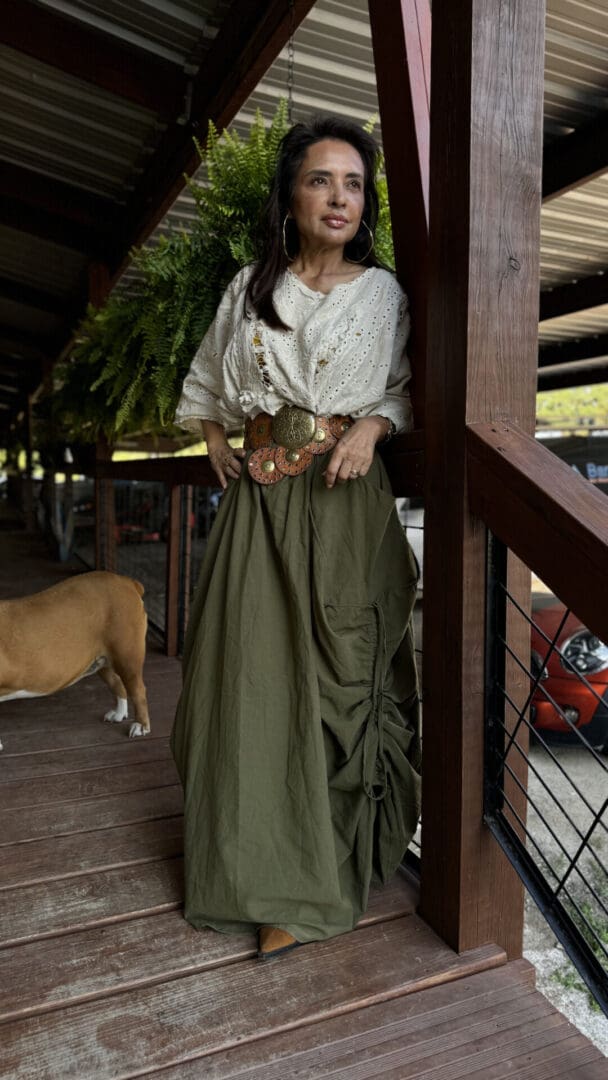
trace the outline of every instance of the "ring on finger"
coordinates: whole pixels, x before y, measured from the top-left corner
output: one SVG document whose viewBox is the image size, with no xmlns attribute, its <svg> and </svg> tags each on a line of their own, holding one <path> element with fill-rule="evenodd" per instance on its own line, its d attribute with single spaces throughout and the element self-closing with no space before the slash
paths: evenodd
<svg viewBox="0 0 608 1080">
<path fill-rule="evenodd" d="M 351 470 L 350 477 L 351 479 L 358 478 L 359 474 L 359 472 L 354 470 L 352 472 Z"/>
</svg>

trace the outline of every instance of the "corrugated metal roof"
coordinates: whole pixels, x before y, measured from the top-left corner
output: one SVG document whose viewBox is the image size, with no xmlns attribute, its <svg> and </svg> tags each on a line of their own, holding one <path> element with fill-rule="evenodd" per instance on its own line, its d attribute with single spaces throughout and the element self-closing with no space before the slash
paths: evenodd
<svg viewBox="0 0 608 1080">
<path fill-rule="evenodd" d="M 604 304 L 588 310 L 546 320 L 540 324 L 539 339 L 542 344 L 572 339 L 577 339 L 606 333 L 608 326 L 608 304 Z"/>
<path fill-rule="evenodd" d="M 194 62 L 204 54 L 204 39 L 213 40 L 230 5 L 228 0 L 219 3 L 215 0 L 131 0 L 127 3 L 122 0 L 37 0 L 41 5 L 55 12 L 72 17 L 77 21 L 164 58 L 180 63 Z"/>
<path fill-rule="evenodd" d="M 542 288 L 583 277 L 608 267 L 608 173 L 546 203 L 541 211 L 541 284 Z"/>
<path fill-rule="evenodd" d="M 550 138 L 565 134 L 586 122 L 590 115 L 607 106 L 608 84 L 608 6 L 604 0 L 548 0 L 546 15 L 545 74 L 545 137 Z"/>
<path fill-rule="evenodd" d="M 88 259 L 82 254 L 69 250 L 58 244 L 35 237 L 28 237 L 28 243 L 24 244 L 23 235 L 19 230 L 0 225 L 0 277 L 10 277 L 16 282 L 31 286 L 57 296 L 58 301 L 63 297 L 67 297 L 77 288 L 88 265 Z"/>
<path fill-rule="evenodd" d="M 0 158 L 99 194 L 125 199 L 125 188 L 136 174 L 141 159 L 147 148 L 154 148 L 162 129 L 154 114 L 39 61 L 27 59 L 13 49 L 0 45 Z"/>
</svg>

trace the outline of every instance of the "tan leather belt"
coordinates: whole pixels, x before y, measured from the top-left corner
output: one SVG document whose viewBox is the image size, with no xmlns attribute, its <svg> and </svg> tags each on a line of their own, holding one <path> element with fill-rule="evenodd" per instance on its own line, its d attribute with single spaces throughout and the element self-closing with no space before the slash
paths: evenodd
<svg viewBox="0 0 608 1080">
<path fill-rule="evenodd" d="M 339 438 L 349 429 L 353 422 L 349 416 L 317 416 L 306 410 L 293 406 L 283 406 L 274 417 L 267 413 L 261 413 L 245 424 L 245 449 L 253 451 L 248 460 L 248 471 L 256 482 L 266 485 L 275 484 L 286 476 L 293 476 L 304 472 L 311 464 L 315 456 L 325 454 L 335 446 Z"/>
</svg>

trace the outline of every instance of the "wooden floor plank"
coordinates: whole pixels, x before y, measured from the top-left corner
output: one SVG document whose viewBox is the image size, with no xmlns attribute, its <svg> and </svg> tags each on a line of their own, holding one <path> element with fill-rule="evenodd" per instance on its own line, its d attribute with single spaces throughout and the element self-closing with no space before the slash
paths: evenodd
<svg viewBox="0 0 608 1080">
<path fill-rule="evenodd" d="M 124 991 L 128 987 L 142 986 L 254 957 L 256 949 L 255 934 L 225 935 L 210 931 L 195 931 L 184 919 L 180 909 L 167 913 L 104 926 L 68 935 L 34 942 L 0 951 L 0 1021 L 45 1011 L 72 1003 Z M 403 875 L 397 875 L 392 883 L 381 889 L 372 890 L 369 910 L 360 922 L 361 927 L 414 913 L 418 893 Z"/>
<path fill-rule="evenodd" d="M 306 1077 L 310 1075 L 318 1077 L 321 1060 L 329 1065 L 351 1049 L 355 1061 L 366 1046 L 381 1045 L 387 1040 L 399 1038 L 407 1042 L 439 1024 L 467 1024 L 482 1011 L 492 1008 L 502 1015 L 514 1003 L 527 1002 L 534 993 L 533 982 L 527 962 L 518 961 L 417 993 L 376 1004 L 307 1026 L 284 1032 L 200 1059 L 182 1063 L 159 1074 L 146 1073 L 145 1077 L 157 1076 L 161 1080 L 198 1080 L 203 1074 L 206 1080 L 225 1080 L 229 1077 L 247 1076 L 247 1080 L 284 1080 L 288 1076 Z"/>
<path fill-rule="evenodd" d="M 478 969 L 502 963 L 505 955 L 491 945 L 457 957 L 415 915 L 382 923 L 292 952 L 278 963 L 247 961 L 158 985 L 3 1025 L 0 1062 L 9 1075 L 12 1068 L 24 1080 L 53 1076 L 115 1080 L 221 1049 L 280 1030 L 312 1023 L 322 1018 L 415 991 Z"/>
<path fill-rule="evenodd" d="M 92 873 L 78 877 L 23 887 L 3 893 L 0 908 L 0 948 L 41 937 L 48 937 L 102 924 L 168 910 L 181 904 L 183 896 L 183 859 L 172 858 L 134 866 Z"/>
<path fill-rule="evenodd" d="M 132 766 L 152 761 L 165 760 L 170 754 L 167 739 L 148 739 L 144 737 L 129 739 L 126 729 L 117 742 L 111 745 L 101 745 L 89 748 L 68 749 L 61 753 L 45 752 L 13 756 L 9 754 L 0 756 L 0 803 L 4 804 L 2 797 L 2 783 L 23 779 L 37 779 L 59 774 L 68 775 L 76 772 L 120 765 Z"/>
<path fill-rule="evenodd" d="M 318 1074 L 326 1080 L 368 1080 L 373 1077 L 382 1077 L 386 1080 L 415 1080 L 422 1075 L 427 1080 L 463 1080 L 475 1076 L 477 1080 L 485 1080 L 491 1065 L 496 1062 L 512 1062 L 525 1046 L 529 1062 L 535 1048 L 547 1046 L 555 1047 L 567 1034 L 567 1023 L 545 1002 L 544 1011 L 536 1015 L 538 1004 L 535 1000 L 535 1007 L 529 1006 L 533 1020 L 526 1024 L 521 1023 L 519 1011 L 513 1018 L 509 1013 L 495 1019 L 496 1031 L 474 1040 L 465 1032 L 458 1032 L 453 1040 L 447 1038 L 436 1043 L 434 1038 L 423 1037 L 419 1046 L 404 1040 L 401 1045 L 355 1065 L 347 1060 Z M 471 1024 L 473 1034 L 478 1025 Z"/>
<path fill-rule="evenodd" d="M 32 841 L 19 847 L 17 852 L 13 846 L 0 847 L 0 894 L 6 890 L 105 870 L 124 865 L 133 865 L 183 854 L 183 817 L 179 815 L 170 818 L 92 831 L 84 837 L 79 834 Z"/>
<path fill-rule="evenodd" d="M 121 794 L 166 786 L 173 786 L 179 781 L 173 760 L 167 750 L 166 756 L 151 762 L 140 764 L 117 764 L 112 768 L 89 769 L 71 774 L 8 782 L 0 785 L 0 804 L 5 810 L 47 806 L 55 803 Z M 3 765 L 0 760 L 0 772 Z"/>
<path fill-rule="evenodd" d="M 114 795 L 56 803 L 50 813 L 48 806 L 30 808 L 22 807 L 16 810 L 0 810 L 0 847 L 57 836 L 76 834 L 177 815 L 183 811 L 183 794 L 180 784 L 159 788 L 123 793 L 118 800 Z M 14 858 L 21 858 L 20 854 L 15 853 Z"/>
<path fill-rule="evenodd" d="M 561 1080 L 573 1069 L 577 1080 L 592 1080 L 594 1065 L 603 1058 L 599 1050 L 571 1026 L 571 1033 L 566 1038 L 536 1050 L 532 1057 L 527 1053 L 515 1059 L 510 1058 L 491 1068 L 485 1067 L 481 1071 L 473 1074 L 475 1080 L 534 1080 Z M 608 1075 L 608 1067 L 604 1059 L 602 1078 L 605 1080 Z"/>
<path fill-rule="evenodd" d="M 75 722 L 69 727 L 54 728 L 49 726 L 33 735 L 31 733 L 11 732 L 7 735 L 2 735 L 4 748 L 1 761 L 5 761 L 10 757 L 37 753 L 62 752 L 66 750 L 79 749 L 83 750 L 104 745 L 122 745 L 122 740 L 128 738 L 130 719 L 118 724 L 101 721 L 83 725 L 79 722 Z M 171 730 L 172 722 L 165 716 L 146 739 L 147 743 L 156 739 L 166 739 Z"/>
</svg>

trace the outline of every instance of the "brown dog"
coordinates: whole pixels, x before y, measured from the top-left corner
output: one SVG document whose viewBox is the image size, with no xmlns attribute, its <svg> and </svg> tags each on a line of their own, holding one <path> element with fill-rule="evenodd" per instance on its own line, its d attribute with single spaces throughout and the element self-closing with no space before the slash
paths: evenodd
<svg viewBox="0 0 608 1080">
<path fill-rule="evenodd" d="M 119 722 L 126 719 L 128 711 L 127 697 L 131 698 L 136 714 L 129 731 L 130 737 L 148 734 L 150 729 L 146 692 L 142 675 L 145 652 L 147 618 L 142 599 L 144 589 L 140 583 L 127 577 L 107 572 L 91 572 L 73 577 L 34 595 L 0 602 L 0 701 L 49 695 L 96 671 L 116 696 L 116 707 L 104 715 L 106 721 Z"/>
</svg>

